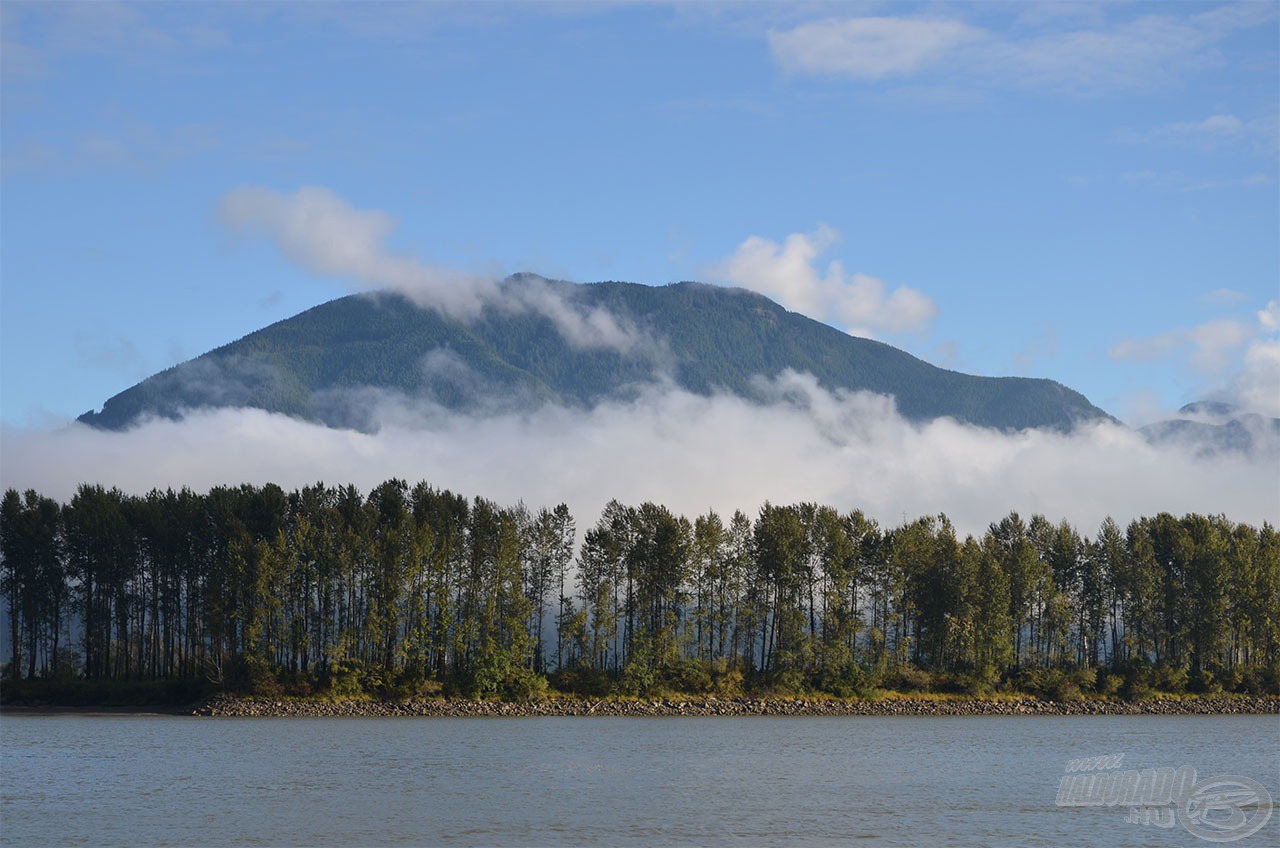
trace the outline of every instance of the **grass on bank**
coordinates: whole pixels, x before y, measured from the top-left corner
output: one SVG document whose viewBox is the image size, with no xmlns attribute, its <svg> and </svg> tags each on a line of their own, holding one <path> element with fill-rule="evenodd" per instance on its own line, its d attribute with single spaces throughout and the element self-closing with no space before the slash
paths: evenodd
<svg viewBox="0 0 1280 848">
<path fill-rule="evenodd" d="M 1137 665 L 1115 671 L 1094 669 L 1034 669 L 1002 676 L 934 673 L 906 663 L 878 671 L 854 667 L 838 677 L 813 678 L 800 675 L 747 675 L 739 666 L 683 659 L 664 669 L 626 667 L 618 674 L 582 668 L 564 669 L 547 677 L 522 667 L 479 667 L 468 676 L 441 681 L 407 672 L 392 678 L 356 663 L 334 664 L 322 673 L 278 670 L 241 660 L 231 664 L 221 679 L 89 680 L 64 674 L 56 678 L 15 679 L 7 674 L 0 677 L 0 706 L 120 707 L 179 706 L 201 702 L 220 694 L 327 702 L 453 698 L 518 701 L 553 699 L 626 700 L 639 699 L 692 700 L 739 698 L 882 701 L 907 699 L 945 702 L 977 699 L 999 701 L 1033 698 L 1049 701 L 1132 701 L 1156 698 L 1237 697 L 1280 694 L 1280 673 L 1274 669 L 1239 669 L 1219 675 Z"/>
</svg>

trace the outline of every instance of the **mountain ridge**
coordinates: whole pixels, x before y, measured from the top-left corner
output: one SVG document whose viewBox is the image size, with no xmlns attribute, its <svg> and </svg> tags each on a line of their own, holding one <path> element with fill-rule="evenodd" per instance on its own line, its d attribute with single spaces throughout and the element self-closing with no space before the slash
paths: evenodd
<svg viewBox="0 0 1280 848">
<path fill-rule="evenodd" d="M 787 370 L 812 374 L 826 390 L 869 391 L 894 397 L 901 415 L 916 422 L 944 417 L 1005 431 L 1041 427 L 1066 430 L 1081 422 L 1112 419 L 1077 391 L 1043 378 L 974 376 L 937 367 L 882 342 L 853 336 L 794 312 L 757 293 L 688 281 L 657 287 L 613 281 L 580 285 L 521 273 L 499 283 L 500 298 L 489 302 L 473 320 L 461 320 L 390 291 L 348 295 L 311 308 L 158 373 L 117 394 L 77 420 L 102 429 L 124 429 L 147 417 L 177 418 L 200 408 L 253 407 L 338 427 L 368 427 L 343 395 L 369 388 L 397 392 L 457 411 L 525 408 L 548 402 L 582 407 L 634 393 L 635 387 L 667 379 L 681 388 L 704 395 L 719 391 L 763 401 L 757 377 L 771 378 Z"/>
</svg>

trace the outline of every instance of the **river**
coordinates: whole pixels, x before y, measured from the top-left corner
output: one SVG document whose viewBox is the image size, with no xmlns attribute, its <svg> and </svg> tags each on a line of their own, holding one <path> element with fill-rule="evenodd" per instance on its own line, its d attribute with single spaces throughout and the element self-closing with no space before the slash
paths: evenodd
<svg viewBox="0 0 1280 848">
<path fill-rule="evenodd" d="M 1064 776 L 1081 771 L 1195 768 L 1199 781 L 1222 776 L 1247 778 L 1280 801 L 1280 717 L 1220 716 L 881 718 L 208 719 L 195 717 L 7 714 L 0 718 L 0 842 L 6 845 L 158 846 L 162 845 L 375 846 L 929 845 L 1209 845 L 1172 809 L 1066 805 L 1058 793 Z M 1280 815 L 1273 815 L 1263 828 L 1231 845 L 1280 845 Z M 1236 797 L 1245 826 L 1258 823 L 1269 808 Z M 1112 762 L 1080 763 L 1081 758 L 1109 757 Z"/>
</svg>

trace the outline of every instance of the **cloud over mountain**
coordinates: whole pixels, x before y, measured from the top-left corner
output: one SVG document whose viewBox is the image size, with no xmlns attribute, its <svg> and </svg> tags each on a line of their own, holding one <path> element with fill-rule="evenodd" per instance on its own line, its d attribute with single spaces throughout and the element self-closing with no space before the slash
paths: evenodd
<svg viewBox="0 0 1280 848">
<path fill-rule="evenodd" d="M 766 295 L 790 309 L 845 329 L 852 334 L 873 338 L 884 333 L 914 333 L 924 331 L 938 314 L 938 306 L 928 295 L 903 285 L 890 290 L 883 281 L 862 273 L 848 274 L 839 260 L 831 261 L 823 272 L 814 264 L 839 238 L 838 233 L 823 224 L 812 233 L 793 233 L 781 244 L 759 236 L 751 236 L 740 244 L 732 256 L 709 269 L 712 276 Z"/>
<path fill-rule="evenodd" d="M 535 276 L 517 289 L 500 290 L 499 278 L 429 266 L 412 257 L 391 253 L 385 243 L 395 229 L 395 219 L 380 210 L 358 210 L 325 187 L 303 187 L 288 195 L 263 187 L 239 187 L 222 197 L 220 218 L 231 230 L 268 237 L 287 259 L 311 274 L 340 278 L 354 291 L 394 290 L 422 306 L 434 308 L 461 321 L 476 320 L 487 306 L 513 312 L 529 311 L 549 317 L 570 344 L 581 349 L 604 348 L 629 353 L 647 345 L 638 332 L 603 309 L 582 309 L 564 297 L 564 290 L 551 291 Z"/>
</svg>

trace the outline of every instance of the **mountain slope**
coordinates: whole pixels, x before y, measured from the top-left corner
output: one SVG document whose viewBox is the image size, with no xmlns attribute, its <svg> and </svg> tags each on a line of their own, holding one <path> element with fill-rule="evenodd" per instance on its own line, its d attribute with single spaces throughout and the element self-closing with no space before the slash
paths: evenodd
<svg viewBox="0 0 1280 848">
<path fill-rule="evenodd" d="M 772 377 L 786 369 L 810 373 L 827 389 L 865 390 L 895 396 L 901 414 L 916 421 L 946 416 L 997 429 L 1060 428 L 1107 416 L 1078 393 L 1047 379 L 977 377 L 940 369 L 886 344 L 854 337 L 785 309 L 757 293 L 686 282 L 660 288 L 616 282 L 576 285 L 517 274 L 503 283 L 508 295 L 523 295 L 519 287 L 535 287 L 540 298 L 553 297 L 577 316 L 610 316 L 630 342 L 615 348 L 603 343 L 571 343 L 548 311 L 490 305 L 477 320 L 464 323 L 393 294 L 355 295 L 328 302 L 153 376 L 108 400 L 101 411 L 85 413 L 79 420 L 100 428 L 121 429 L 147 416 L 179 417 L 188 409 L 234 406 L 254 407 L 341 427 L 370 426 L 352 395 L 370 387 L 434 401 L 454 410 L 522 409 L 547 400 L 585 407 L 664 377 L 693 392 L 726 391 L 755 399 L 758 376 Z"/>
</svg>

